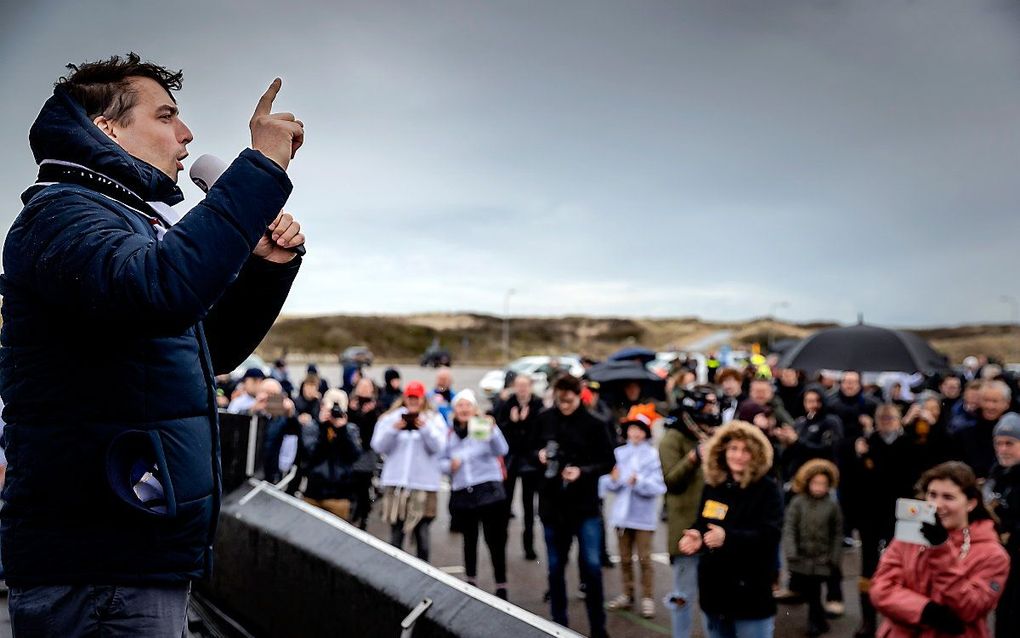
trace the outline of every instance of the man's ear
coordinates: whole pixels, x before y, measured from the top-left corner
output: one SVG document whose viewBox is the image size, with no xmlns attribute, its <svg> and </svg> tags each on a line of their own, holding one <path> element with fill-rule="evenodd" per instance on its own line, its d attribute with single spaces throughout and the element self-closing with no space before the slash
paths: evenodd
<svg viewBox="0 0 1020 638">
<path fill-rule="evenodd" d="M 103 115 L 101 115 L 94 118 L 93 123 L 103 132 L 112 139 L 116 139 L 116 135 L 114 129 L 112 121 Z"/>
</svg>

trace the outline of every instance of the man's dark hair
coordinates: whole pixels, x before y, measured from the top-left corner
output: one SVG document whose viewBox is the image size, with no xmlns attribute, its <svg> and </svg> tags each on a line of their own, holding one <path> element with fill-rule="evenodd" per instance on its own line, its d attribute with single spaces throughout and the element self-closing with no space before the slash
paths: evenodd
<svg viewBox="0 0 1020 638">
<path fill-rule="evenodd" d="M 124 58 L 115 55 L 106 60 L 66 65 L 72 73 L 62 77 L 55 83 L 56 87 L 65 87 L 73 98 L 82 105 L 90 119 L 103 116 L 110 120 L 130 123 L 130 111 L 137 102 L 137 93 L 129 80 L 133 77 L 147 77 L 159 83 L 173 99 L 173 92 L 181 89 L 183 74 L 181 70 L 175 72 L 149 62 L 143 62 L 135 52 L 129 52 Z"/>
<path fill-rule="evenodd" d="M 581 394 L 581 381 L 572 375 L 566 374 L 557 379 L 553 387 L 554 391 L 568 391 L 577 394 Z"/>
</svg>

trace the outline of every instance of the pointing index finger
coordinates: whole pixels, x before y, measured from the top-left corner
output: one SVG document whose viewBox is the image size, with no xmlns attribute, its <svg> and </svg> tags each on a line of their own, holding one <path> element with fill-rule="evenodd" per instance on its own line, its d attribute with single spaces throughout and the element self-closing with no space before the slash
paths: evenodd
<svg viewBox="0 0 1020 638">
<path fill-rule="evenodd" d="M 269 115 L 274 101 L 282 85 L 282 80 L 276 77 L 265 93 L 261 97 L 255 109 L 254 115 Z"/>
</svg>

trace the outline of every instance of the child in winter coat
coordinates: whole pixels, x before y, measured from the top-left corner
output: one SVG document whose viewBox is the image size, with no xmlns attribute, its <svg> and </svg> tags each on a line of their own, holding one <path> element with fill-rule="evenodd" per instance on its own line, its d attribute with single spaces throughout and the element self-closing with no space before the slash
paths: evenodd
<svg viewBox="0 0 1020 638">
<path fill-rule="evenodd" d="M 637 414 L 623 424 L 627 443 L 615 450 L 616 464 L 610 474 L 602 477 L 602 487 L 615 495 L 609 523 L 616 528 L 621 559 L 623 593 L 609 603 L 609 609 L 631 608 L 635 592 L 631 558 L 636 550 L 640 567 L 642 588 L 641 615 L 646 618 L 654 617 L 653 576 L 651 557 L 652 540 L 659 518 L 658 496 L 666 492 L 659 455 L 651 442 L 651 421 L 645 414 Z"/>
<path fill-rule="evenodd" d="M 808 635 L 814 637 L 829 631 L 821 596 L 821 586 L 840 565 L 842 550 L 842 516 L 838 505 L 829 495 L 838 483 L 838 470 L 834 464 L 824 459 L 814 459 L 801 466 L 793 480 L 793 490 L 796 495 L 786 510 L 783 533 L 783 544 L 787 561 L 791 574 L 791 588 L 801 593 L 807 600 L 809 606 Z"/>
</svg>

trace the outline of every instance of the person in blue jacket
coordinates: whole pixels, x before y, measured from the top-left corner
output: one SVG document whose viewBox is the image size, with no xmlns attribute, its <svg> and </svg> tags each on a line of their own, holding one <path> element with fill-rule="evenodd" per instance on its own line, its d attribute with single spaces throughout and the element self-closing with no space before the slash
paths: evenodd
<svg viewBox="0 0 1020 638">
<path fill-rule="evenodd" d="M 10 589 L 9 610 L 15 635 L 183 635 L 191 580 L 209 576 L 222 486 L 214 375 L 236 368 L 264 337 L 285 300 L 301 262 L 293 249 L 305 241 L 298 223 L 281 209 L 293 188 L 285 170 L 303 140 L 303 128 L 293 115 L 270 113 L 281 82 L 277 78 L 260 100 L 250 123 L 252 147 L 241 152 L 198 205 L 173 224 L 171 207 L 184 199 L 176 181 L 193 134 L 181 120 L 172 92 L 181 88 L 181 75 L 131 55 L 75 66 L 58 82 L 30 130 L 29 141 L 39 168 L 39 181 L 23 194 L 24 207 L 8 233 L 3 251 L 0 382 L 9 470 L 0 524 L 0 548 Z M 70 384 L 65 383 L 67 361 L 88 361 L 92 372 Z M 52 387 L 63 387 L 60 404 L 52 402 Z"/>
</svg>

